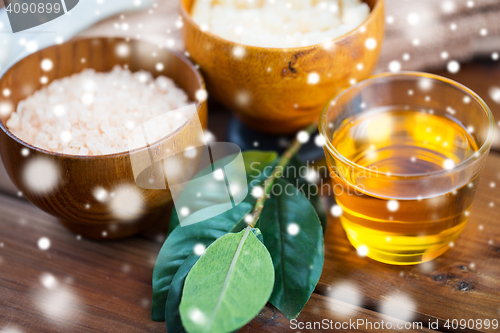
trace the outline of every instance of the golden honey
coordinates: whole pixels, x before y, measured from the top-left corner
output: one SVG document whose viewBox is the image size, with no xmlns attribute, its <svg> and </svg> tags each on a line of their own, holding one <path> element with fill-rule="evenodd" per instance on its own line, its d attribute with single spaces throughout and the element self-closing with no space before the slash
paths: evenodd
<svg viewBox="0 0 500 333">
<path fill-rule="evenodd" d="M 363 112 L 347 119 L 340 125 L 330 138 L 333 146 L 350 163 L 340 163 L 327 155 L 327 159 L 334 184 L 337 204 L 342 208 L 340 220 L 349 239 L 358 252 L 379 261 L 392 264 L 416 264 L 436 258 L 454 245 L 454 241 L 465 226 L 477 184 L 477 175 L 467 184 L 459 184 L 453 174 L 447 171 L 452 170 L 478 150 L 478 144 L 472 133 L 473 129 L 468 129 L 451 115 L 396 108 L 382 108 Z M 426 176 L 442 172 L 439 183 Z M 413 186 L 399 186 L 414 178 L 420 178 Z"/>
</svg>

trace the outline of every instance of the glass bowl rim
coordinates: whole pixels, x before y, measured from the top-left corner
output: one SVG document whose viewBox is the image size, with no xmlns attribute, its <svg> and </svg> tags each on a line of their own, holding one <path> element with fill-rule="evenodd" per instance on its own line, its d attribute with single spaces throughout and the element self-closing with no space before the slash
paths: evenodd
<svg viewBox="0 0 500 333">
<path fill-rule="evenodd" d="M 481 97 L 469 88 L 451 79 L 438 75 L 429 73 L 414 71 L 403 71 L 396 73 L 389 72 L 373 75 L 341 90 L 328 101 L 320 115 L 319 124 L 319 133 L 323 136 L 325 152 L 327 151 L 331 153 L 333 157 L 352 168 L 361 170 L 369 174 L 380 175 L 387 177 L 402 178 L 408 179 L 411 178 L 420 178 L 444 175 L 461 171 L 473 164 L 489 151 L 492 145 L 495 134 L 495 123 L 493 115 L 490 109 Z M 459 163 L 452 169 L 446 169 L 424 173 L 407 174 L 383 172 L 364 167 L 351 161 L 336 150 L 327 134 L 328 132 L 328 126 L 326 118 L 329 110 L 332 105 L 343 96 L 352 89 L 361 87 L 375 82 L 378 80 L 388 78 L 392 79 L 398 77 L 411 77 L 415 79 L 422 78 L 430 79 L 444 83 L 454 87 L 469 95 L 481 106 L 489 123 L 488 130 L 488 134 L 484 142 L 479 149 L 475 153 Z"/>
</svg>

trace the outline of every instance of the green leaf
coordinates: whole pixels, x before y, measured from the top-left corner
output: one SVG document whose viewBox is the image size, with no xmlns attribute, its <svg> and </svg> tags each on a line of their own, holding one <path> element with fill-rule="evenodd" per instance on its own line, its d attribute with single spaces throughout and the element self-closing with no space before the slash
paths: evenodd
<svg viewBox="0 0 500 333">
<path fill-rule="evenodd" d="M 270 301 L 277 308 L 290 319 L 296 318 L 307 302 L 319 280 L 322 271 L 324 256 L 322 228 L 317 214 L 314 208 L 304 195 L 294 186 L 283 179 L 276 179 L 275 186 L 280 186 L 282 190 L 280 195 L 270 197 L 266 202 L 257 225 L 262 231 L 264 242 L 272 257 L 275 271 L 275 285 Z M 274 193 L 280 193 L 277 188 Z"/>
<path fill-rule="evenodd" d="M 156 262 L 153 274 L 153 295 L 151 316 L 154 321 L 165 321 L 165 306 L 172 279 L 186 258 L 192 254 L 195 246 L 198 244 L 202 244 L 206 247 L 220 237 L 230 232 L 238 232 L 243 229 L 246 225 L 243 219 L 252 209 L 252 204 L 243 202 L 232 209 L 222 214 L 205 221 L 183 227 L 177 227 L 168 237 L 161 249 Z"/>
<path fill-rule="evenodd" d="M 173 278 L 166 302 L 165 315 L 167 332 L 176 332 L 181 333 L 186 331 L 182 325 L 179 309 L 179 305 L 181 301 L 182 292 L 186 277 L 189 272 L 194 265 L 198 260 L 199 256 L 195 254 L 192 254 L 185 260 L 176 273 Z"/>
<path fill-rule="evenodd" d="M 253 150 L 249 151 L 245 151 L 243 155 L 247 176 L 247 180 L 251 188 L 259 184 L 269 177 L 272 171 L 278 162 L 278 154 L 273 151 L 264 152 L 262 151 Z"/>
<path fill-rule="evenodd" d="M 300 177 L 299 172 L 300 168 L 306 167 L 302 161 L 296 156 L 292 157 L 288 165 L 283 178 L 291 183 L 299 189 L 306 197 L 311 203 L 315 209 L 318 215 L 322 225 L 323 229 L 323 233 L 326 231 L 327 219 L 326 213 L 319 194 L 319 190 L 317 185 L 310 182 L 306 179 L 304 177 Z"/>
<path fill-rule="evenodd" d="M 220 333 L 231 332 L 240 328 L 254 318 L 266 304 L 272 291 L 274 283 L 274 271 L 271 258 L 266 248 L 251 231 L 249 226 L 239 233 L 225 235 L 208 247 L 205 253 L 192 268 L 186 279 L 180 306 L 180 312 L 183 325 L 188 332 Z"/>
<path fill-rule="evenodd" d="M 245 151 L 243 155 L 247 176 L 247 180 L 249 184 L 249 192 L 251 192 L 251 188 L 265 180 L 270 174 L 277 161 L 277 153 L 272 151 L 271 152 L 253 151 Z M 193 211 L 197 211 L 200 207 L 204 207 L 211 203 L 221 203 L 220 195 L 226 195 L 215 192 L 206 192 L 200 199 L 196 194 L 200 189 L 187 189 L 192 191 L 192 193 L 182 193 L 182 195 L 189 195 L 193 198 L 191 207 Z M 169 226 L 169 235 L 179 224 L 179 220 L 177 212 L 174 206 L 171 216 Z M 229 155 L 217 161 L 217 164 L 226 164 L 225 160 L 230 161 L 234 158 L 234 155 Z M 211 170 L 211 165 L 200 171 L 200 174 L 205 174 Z M 247 202 L 254 203 L 255 199 L 249 194 L 245 200 Z"/>
</svg>

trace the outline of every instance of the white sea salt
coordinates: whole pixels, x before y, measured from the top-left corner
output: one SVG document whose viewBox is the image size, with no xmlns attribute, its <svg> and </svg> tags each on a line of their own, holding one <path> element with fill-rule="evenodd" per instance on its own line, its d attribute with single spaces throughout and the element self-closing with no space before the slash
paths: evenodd
<svg viewBox="0 0 500 333">
<path fill-rule="evenodd" d="M 368 18 L 370 11 L 369 5 L 359 0 L 240 0 L 197 0 L 192 7 L 192 18 L 203 29 L 228 40 L 247 45 L 279 48 L 309 46 L 324 43 L 341 36 L 353 30 L 359 26 Z"/>
<path fill-rule="evenodd" d="M 157 116 L 168 112 L 168 124 L 161 124 L 162 134 L 155 133 L 154 138 L 158 139 L 170 133 L 185 123 L 191 115 L 184 112 L 174 111 L 190 104 L 187 94 L 175 85 L 173 80 L 164 76 L 159 76 L 155 80 L 150 72 L 142 71 L 133 73 L 116 65 L 111 72 L 103 73 L 88 69 L 68 77 L 56 80 L 17 104 L 17 112 L 13 112 L 6 125 L 16 136 L 33 145 L 50 151 L 74 155 L 101 155 L 128 151 L 128 136 L 135 127 Z"/>
</svg>

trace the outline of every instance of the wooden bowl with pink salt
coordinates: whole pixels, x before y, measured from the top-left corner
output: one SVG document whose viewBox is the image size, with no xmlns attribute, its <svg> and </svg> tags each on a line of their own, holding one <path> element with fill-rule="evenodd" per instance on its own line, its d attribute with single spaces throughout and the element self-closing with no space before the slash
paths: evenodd
<svg viewBox="0 0 500 333">
<path fill-rule="evenodd" d="M 116 239 L 130 236 L 139 232 L 160 219 L 167 223 L 172 198 L 167 183 L 164 189 L 149 189 L 137 186 L 131 163 L 131 156 L 148 156 L 170 148 L 185 147 L 207 122 L 207 113 L 205 85 L 202 76 L 189 60 L 182 55 L 147 42 L 117 38 L 91 38 L 74 40 L 41 50 L 21 60 L 9 69 L 0 80 L 0 153 L 7 172 L 13 182 L 28 200 L 41 209 L 59 219 L 61 223 L 76 234 L 93 239 Z M 146 146 L 129 150 L 128 137 L 133 130 L 145 122 L 162 114 L 167 116 L 163 128 L 168 130 Z M 192 115 L 179 112 L 179 108 L 194 104 Z M 182 167 L 187 172 L 195 172 L 190 164 Z"/>
</svg>

